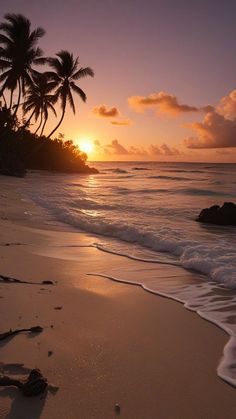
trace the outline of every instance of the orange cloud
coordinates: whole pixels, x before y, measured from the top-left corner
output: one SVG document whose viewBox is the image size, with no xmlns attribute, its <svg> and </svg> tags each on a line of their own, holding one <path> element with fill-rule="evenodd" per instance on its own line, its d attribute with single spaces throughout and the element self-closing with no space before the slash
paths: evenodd
<svg viewBox="0 0 236 419">
<path fill-rule="evenodd" d="M 197 107 L 179 103 L 177 97 L 164 92 L 157 92 L 146 96 L 132 96 L 128 98 L 128 102 L 131 108 L 137 111 L 144 111 L 148 107 L 156 108 L 160 112 L 165 113 L 171 115 L 177 115 L 181 113 L 185 113 L 198 112 L 204 110 L 204 108 L 199 108 Z"/>
<path fill-rule="evenodd" d="M 236 148 L 236 89 L 221 99 L 215 108 L 209 105 L 205 107 L 206 114 L 202 122 L 196 122 L 192 124 L 186 125 L 194 131 L 197 135 L 196 137 L 190 137 L 184 140 L 185 145 L 189 148 L 196 149 L 213 148 L 217 149 L 230 148 Z"/>
<path fill-rule="evenodd" d="M 100 105 L 93 108 L 92 112 L 98 116 L 101 117 L 116 117 L 120 115 L 120 113 L 117 107 L 113 106 L 115 107 L 108 108 L 105 104 L 101 105 Z"/>
<path fill-rule="evenodd" d="M 228 119 L 232 119 L 236 118 L 236 89 L 235 89 L 226 96 L 221 99 L 217 107 L 217 112 L 221 114 L 226 118 Z"/>
<path fill-rule="evenodd" d="M 151 145 L 149 148 L 150 154 L 156 156 L 154 155 L 161 156 L 159 155 L 170 156 L 179 155 L 183 154 L 177 147 L 173 146 L 174 147 L 170 147 L 166 144 L 164 143 L 161 145 Z"/>
<path fill-rule="evenodd" d="M 118 126 L 124 126 L 131 125 L 132 121 L 129 119 L 125 119 L 123 120 L 115 121 L 111 121 L 110 124 Z"/>
<path fill-rule="evenodd" d="M 125 155 L 129 154 L 128 150 L 119 143 L 117 139 L 113 140 L 111 144 L 106 145 L 106 147 L 107 147 L 112 150 L 113 153 L 116 154 L 121 155 Z"/>
<path fill-rule="evenodd" d="M 97 140 L 94 141 L 94 144 L 98 153 L 113 155 L 124 155 L 145 157 L 162 156 L 174 156 L 183 155 L 184 153 L 179 149 L 175 146 L 169 146 L 164 143 L 160 145 L 152 145 L 146 149 L 142 147 L 138 146 L 132 146 L 128 148 L 124 147 L 116 138 L 110 144 L 103 145 Z"/>
<path fill-rule="evenodd" d="M 204 148 L 221 148 L 236 147 L 236 119 L 228 119 L 216 112 L 210 112 L 206 114 L 206 115 L 202 123 L 197 122 L 188 126 L 197 133 L 198 137 L 192 137 L 188 138 L 184 141 L 186 146 L 189 148 L 193 148 L 197 149 Z"/>
</svg>

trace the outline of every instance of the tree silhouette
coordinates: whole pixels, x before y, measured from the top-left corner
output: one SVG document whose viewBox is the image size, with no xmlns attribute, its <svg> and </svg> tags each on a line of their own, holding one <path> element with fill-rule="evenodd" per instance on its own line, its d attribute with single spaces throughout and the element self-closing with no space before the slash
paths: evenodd
<svg viewBox="0 0 236 419">
<path fill-rule="evenodd" d="M 75 107 L 72 93 L 78 94 L 82 101 L 86 102 L 86 93 L 74 82 L 84 77 L 90 76 L 93 77 L 95 72 L 89 67 L 82 67 L 78 69 L 79 62 L 78 57 L 74 60 L 73 54 L 64 50 L 55 55 L 59 58 L 49 58 L 48 61 L 49 65 L 55 70 L 47 73 L 51 80 L 55 82 L 57 86 L 55 94 L 56 99 L 60 101 L 60 103 L 62 110 L 62 114 L 60 119 L 58 123 L 51 133 L 49 134 L 48 138 L 50 138 L 59 127 L 64 119 L 67 101 L 75 114 Z"/>
<path fill-rule="evenodd" d="M 46 59 L 42 57 L 43 53 L 41 49 L 37 47 L 37 41 L 46 33 L 40 26 L 31 32 L 31 23 L 27 18 L 20 14 L 5 14 L 5 22 L 0 24 L 0 30 L 4 33 L 0 33 L 0 67 L 3 72 L 0 76 L 0 82 L 2 82 L 2 86 L 0 92 L 1 97 L 6 88 L 11 91 L 9 108 L 11 109 L 13 105 L 13 92 L 18 86 L 18 99 L 14 111 L 14 115 L 16 114 L 19 106 L 22 92 L 24 93 L 26 86 L 29 86 L 32 82 L 31 76 L 32 72 L 32 65 L 35 64 L 37 65 L 45 63 Z"/>
<path fill-rule="evenodd" d="M 24 16 L 20 14 L 5 14 L 4 22 L 0 24 L 0 173 L 15 176 L 22 176 L 26 173 L 26 169 L 47 170 L 82 173 L 97 173 L 96 169 L 88 167 L 86 163 L 87 156 L 79 150 L 79 147 L 74 145 L 72 141 L 61 139 L 50 140 L 51 135 L 57 130 L 64 118 L 67 104 L 68 102 L 75 114 L 75 109 L 73 93 L 78 94 L 82 100 L 86 102 L 86 94 L 75 82 L 81 78 L 95 75 L 90 67 L 80 68 L 78 58 L 74 58 L 72 54 L 67 51 L 61 51 L 53 58 L 47 59 L 43 57 L 43 51 L 37 46 L 38 40 L 46 33 L 40 26 L 32 31 L 30 21 Z M 47 138 L 43 134 L 50 110 L 56 117 L 54 105 L 58 100 L 63 111 L 57 125 Z M 40 65 L 47 63 L 52 68 L 48 71 L 41 73 L 33 69 L 34 65 Z M 32 118 L 40 122 L 34 134 L 27 128 Z M 23 114 L 28 119 L 21 124 L 18 118 L 17 111 L 22 104 Z M 17 91 L 17 100 L 13 102 L 13 95 Z M 40 136 L 35 135 L 41 127 Z"/>
<path fill-rule="evenodd" d="M 35 133 L 37 132 L 42 124 L 42 129 L 40 135 L 42 135 L 48 118 L 48 111 L 51 110 L 56 117 L 56 112 L 53 106 L 55 102 L 55 95 L 50 94 L 55 87 L 55 82 L 49 80 L 47 73 L 40 73 L 34 72 L 32 77 L 33 83 L 29 87 L 26 94 L 25 101 L 23 105 L 23 110 L 25 114 L 31 112 L 29 117 L 24 126 L 28 126 L 33 116 L 34 116 L 36 122 L 40 116 L 40 123 Z"/>
</svg>

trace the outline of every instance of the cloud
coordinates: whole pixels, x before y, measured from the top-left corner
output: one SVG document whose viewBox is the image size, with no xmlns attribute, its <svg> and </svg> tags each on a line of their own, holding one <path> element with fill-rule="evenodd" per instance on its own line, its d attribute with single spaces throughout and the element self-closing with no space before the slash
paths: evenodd
<svg viewBox="0 0 236 419">
<path fill-rule="evenodd" d="M 164 143 L 161 145 L 151 145 L 149 148 L 150 154 L 156 156 L 154 155 L 161 156 L 174 156 L 183 154 L 176 146 L 170 147 Z"/>
<path fill-rule="evenodd" d="M 166 156 L 177 156 L 185 154 L 179 149 L 175 146 L 169 146 L 164 143 L 160 145 L 152 145 L 148 148 L 144 148 L 140 146 L 130 146 L 129 148 L 125 147 L 115 138 L 110 144 L 103 145 L 97 140 L 93 141 L 96 148 L 96 152 L 99 153 L 113 155 L 138 156 L 143 157 Z"/>
<path fill-rule="evenodd" d="M 204 148 L 221 148 L 236 147 L 236 119 L 232 120 L 228 119 L 216 112 L 210 112 L 206 114 L 202 123 L 197 122 L 188 126 L 192 129 L 197 133 L 197 137 L 192 137 L 188 138 L 184 141 L 186 146 L 189 148 L 193 148 L 197 149 Z"/>
<path fill-rule="evenodd" d="M 121 114 L 120 113 L 117 107 L 114 106 L 110 108 L 106 107 L 108 106 L 104 104 L 97 106 L 93 108 L 92 112 L 98 116 L 99 117 L 103 117 L 107 118 L 112 117 L 117 117 Z"/>
<path fill-rule="evenodd" d="M 226 96 L 221 99 L 217 107 L 217 112 L 223 115 L 225 118 L 230 119 L 235 119 L 236 117 L 236 89 L 235 89 Z"/>
<path fill-rule="evenodd" d="M 131 146 L 129 150 L 129 154 L 131 155 L 140 156 L 148 156 L 149 154 L 147 150 L 146 150 L 142 147 L 135 146 Z"/>
<path fill-rule="evenodd" d="M 129 119 L 125 119 L 123 120 L 115 121 L 111 121 L 110 124 L 118 126 L 124 126 L 131 125 L 132 121 Z"/>
<path fill-rule="evenodd" d="M 157 109 L 159 112 L 171 115 L 177 115 L 181 113 L 190 113 L 195 112 L 204 111 L 204 108 L 199 108 L 197 107 L 179 103 L 177 97 L 164 92 L 157 92 L 151 94 L 147 96 L 132 96 L 128 98 L 128 102 L 131 108 L 139 112 L 143 111 L 149 107 Z"/>
<path fill-rule="evenodd" d="M 98 140 L 94 140 L 94 144 L 96 147 L 100 147 L 101 145 L 100 141 Z"/>
<path fill-rule="evenodd" d="M 129 154 L 128 150 L 119 143 L 117 139 L 113 140 L 111 144 L 106 145 L 106 147 L 110 149 L 114 154 L 121 155 L 125 155 Z"/>
</svg>

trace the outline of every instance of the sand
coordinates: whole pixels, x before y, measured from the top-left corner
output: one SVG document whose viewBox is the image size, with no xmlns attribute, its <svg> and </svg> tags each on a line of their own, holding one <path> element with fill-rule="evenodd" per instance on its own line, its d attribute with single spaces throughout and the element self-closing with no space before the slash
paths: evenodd
<svg viewBox="0 0 236 419">
<path fill-rule="evenodd" d="M 1 177 L 0 240 L 0 274 L 11 276 L 21 280 L 36 282 L 51 280 L 55 285 L 6 284 L 0 282 L 0 332 L 20 327 L 43 326 L 45 331 L 38 335 L 21 334 L 0 344 L 0 370 L 6 374 L 26 377 L 29 370 L 36 367 L 40 369 L 50 382 L 59 388 L 57 392 L 48 392 L 45 397 L 25 398 L 14 388 L 0 388 L 0 418 L 17 419 L 110 419 L 118 417 L 125 419 L 230 419 L 236 416 L 235 389 L 217 377 L 216 370 L 227 336 L 224 332 L 186 309 L 179 303 L 146 292 L 139 287 L 115 282 L 96 276 L 87 276 L 92 272 L 110 272 L 122 267 L 133 269 L 136 262 L 114 255 L 103 253 L 92 247 L 64 247 L 70 245 L 87 246 L 91 241 L 91 237 L 56 222 L 48 223 L 46 213 L 28 201 L 22 201 L 17 191 L 18 183 Z M 171 267 L 155 266 L 158 275 L 168 275 Z M 176 275 L 187 275 L 183 269 L 172 267 Z M 116 413 L 114 407 L 117 402 L 121 406 L 120 415 Z"/>
</svg>

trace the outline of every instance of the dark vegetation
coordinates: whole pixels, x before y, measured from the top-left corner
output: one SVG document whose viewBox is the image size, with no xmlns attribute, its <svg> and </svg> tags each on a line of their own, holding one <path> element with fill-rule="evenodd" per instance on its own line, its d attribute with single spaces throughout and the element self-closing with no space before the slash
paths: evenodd
<svg viewBox="0 0 236 419">
<path fill-rule="evenodd" d="M 19 14 L 7 14 L 3 23 L 0 24 L 0 173 L 15 176 L 24 176 L 26 169 L 49 170 L 67 172 L 90 173 L 97 173 L 96 169 L 91 168 L 86 164 L 87 156 L 71 141 L 65 140 L 61 133 L 55 140 L 50 137 L 57 131 L 63 120 L 69 104 L 74 114 L 75 110 L 73 94 L 77 94 L 85 103 L 87 94 L 75 83 L 80 79 L 89 76 L 93 77 L 93 70 L 89 67 L 79 67 L 78 58 L 74 58 L 73 54 L 67 51 L 61 51 L 53 58 L 43 56 L 43 52 L 37 45 L 39 40 L 45 33 L 44 29 L 39 27 L 31 31 L 31 23 L 27 18 Z M 61 113 L 54 129 L 46 137 L 44 133 L 50 113 L 56 116 L 55 104 L 60 105 Z M 37 71 L 34 66 L 46 66 L 46 70 L 42 72 Z M 36 128 L 33 134 L 30 130 L 32 123 Z"/>
</svg>

